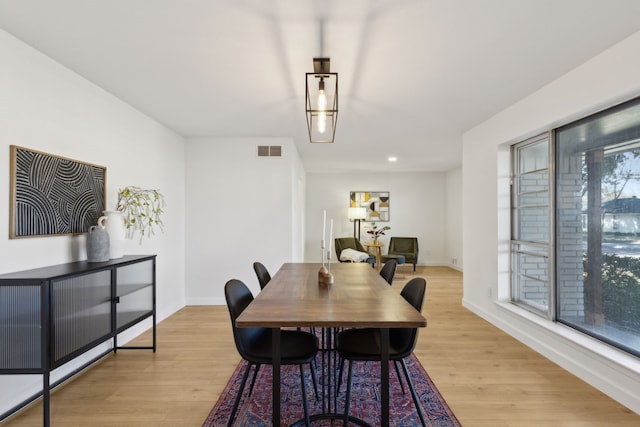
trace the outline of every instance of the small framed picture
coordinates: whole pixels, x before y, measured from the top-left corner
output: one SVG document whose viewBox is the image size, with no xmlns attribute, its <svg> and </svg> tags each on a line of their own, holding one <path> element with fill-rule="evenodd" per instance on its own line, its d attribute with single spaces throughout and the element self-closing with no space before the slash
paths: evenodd
<svg viewBox="0 0 640 427">
<path fill-rule="evenodd" d="M 363 221 L 372 222 L 385 222 L 390 221 L 390 197 L 388 191 L 350 191 L 350 207 L 364 207 L 366 210 L 366 219 Z"/>
</svg>

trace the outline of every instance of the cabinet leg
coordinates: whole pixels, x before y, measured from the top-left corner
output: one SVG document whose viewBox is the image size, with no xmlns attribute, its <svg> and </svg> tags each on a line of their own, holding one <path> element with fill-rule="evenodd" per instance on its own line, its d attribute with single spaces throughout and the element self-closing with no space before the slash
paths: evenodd
<svg viewBox="0 0 640 427">
<path fill-rule="evenodd" d="M 152 315 L 153 329 L 153 351 L 155 354 L 156 350 L 156 313 L 155 308 L 154 306 L 153 317 Z"/>
<path fill-rule="evenodd" d="M 48 371 L 43 374 L 43 427 L 50 427 L 50 375 Z"/>
</svg>

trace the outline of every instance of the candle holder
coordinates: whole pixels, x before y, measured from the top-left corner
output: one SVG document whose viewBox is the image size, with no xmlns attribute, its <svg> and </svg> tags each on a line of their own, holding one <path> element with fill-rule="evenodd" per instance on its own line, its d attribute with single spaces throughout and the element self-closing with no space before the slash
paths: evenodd
<svg viewBox="0 0 640 427">
<path fill-rule="evenodd" d="M 318 280 L 319 286 L 329 286 L 333 284 L 334 280 L 333 276 L 330 271 L 331 256 L 331 252 L 333 235 L 333 218 L 330 223 L 329 244 L 329 250 L 327 251 L 328 269 L 325 266 L 325 243 L 326 221 L 326 209 L 323 213 L 323 230 L 321 244 L 321 249 L 322 265 L 318 273 Z"/>
<path fill-rule="evenodd" d="M 334 281 L 334 277 L 327 268 L 323 265 L 320 269 L 318 273 L 318 282 L 319 286 L 329 286 L 333 285 Z"/>
<path fill-rule="evenodd" d="M 334 278 L 330 271 L 331 257 L 330 252 L 327 252 L 328 270 L 325 266 L 325 251 L 324 240 L 322 240 L 321 243 L 322 261 L 322 265 L 318 273 L 318 284 L 321 286 L 331 286 L 334 282 Z"/>
</svg>

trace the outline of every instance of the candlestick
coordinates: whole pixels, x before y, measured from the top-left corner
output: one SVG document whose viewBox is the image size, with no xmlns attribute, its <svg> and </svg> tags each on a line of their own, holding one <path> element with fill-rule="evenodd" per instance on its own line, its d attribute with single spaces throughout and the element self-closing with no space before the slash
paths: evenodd
<svg viewBox="0 0 640 427">
<path fill-rule="evenodd" d="M 323 250 L 325 246 L 324 246 L 326 231 L 326 210 L 324 210 L 323 213 L 323 220 L 322 239 L 322 244 Z"/>
<path fill-rule="evenodd" d="M 323 210 L 323 225 L 321 243 L 321 261 L 324 269 L 325 257 L 325 243 L 326 223 L 326 210 Z"/>
<path fill-rule="evenodd" d="M 330 228 L 329 243 L 329 247 L 328 254 L 327 256 L 330 261 L 331 258 L 332 246 L 333 240 L 332 236 L 333 232 L 333 219 L 331 219 L 330 222 Z"/>
</svg>

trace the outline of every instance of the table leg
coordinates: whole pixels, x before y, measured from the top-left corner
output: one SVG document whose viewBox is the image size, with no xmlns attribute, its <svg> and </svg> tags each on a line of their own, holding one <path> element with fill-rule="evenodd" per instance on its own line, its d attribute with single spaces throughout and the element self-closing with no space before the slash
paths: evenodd
<svg viewBox="0 0 640 427">
<path fill-rule="evenodd" d="M 381 373 L 380 371 L 381 379 L 381 398 L 382 402 L 381 409 L 381 427 L 389 427 L 389 328 L 381 328 Z"/>
<path fill-rule="evenodd" d="M 281 380 L 281 374 L 280 370 L 281 358 L 280 328 L 273 328 L 272 331 L 272 403 L 273 401 L 272 410 L 272 426 L 280 426 L 281 398 L 280 388 Z"/>
</svg>

